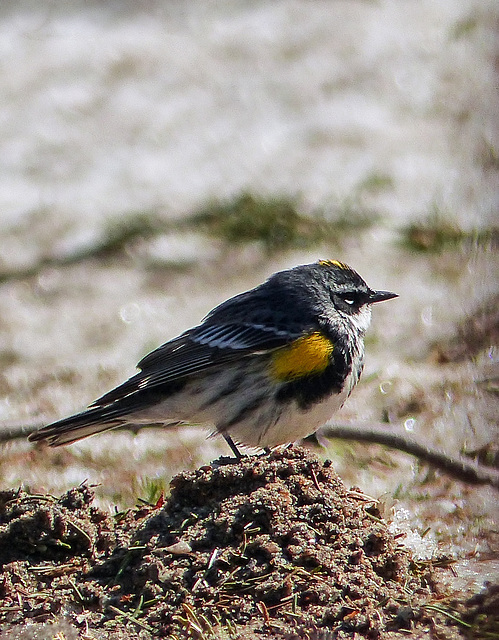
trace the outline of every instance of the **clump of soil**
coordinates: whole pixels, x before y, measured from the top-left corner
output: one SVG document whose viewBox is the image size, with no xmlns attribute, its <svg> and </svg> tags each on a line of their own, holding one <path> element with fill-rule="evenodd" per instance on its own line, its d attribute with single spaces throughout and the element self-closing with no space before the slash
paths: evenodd
<svg viewBox="0 0 499 640">
<path fill-rule="evenodd" d="M 392 637 L 396 630 L 414 625 L 414 615 L 404 615 L 427 596 L 411 570 L 409 554 L 398 546 L 371 499 L 357 490 L 347 490 L 330 465 L 303 449 L 291 448 L 237 461 L 226 460 L 174 477 L 168 502 L 111 517 L 91 506 L 92 492 L 84 485 L 57 499 L 10 491 L 0 494 L 0 546 L 4 572 L 0 574 L 0 620 L 7 628 L 26 621 L 43 622 L 64 619 L 94 637 L 208 637 L 213 633 L 235 638 Z"/>
<path fill-rule="evenodd" d="M 96 554 L 116 546 L 116 540 L 112 533 L 114 529 L 114 523 L 106 514 L 91 506 L 94 495 L 89 486 L 83 485 L 70 491 L 58 499 L 49 495 L 31 495 L 21 490 L 0 491 L 0 566 L 28 558 L 33 563 L 48 561 L 63 561 L 68 558 Z"/>
<path fill-rule="evenodd" d="M 94 495 L 90 487 L 82 485 L 57 498 L 49 495 L 32 495 L 22 490 L 9 490 L 0 492 L 0 625 L 4 629 L 16 624 L 44 621 L 61 615 L 63 611 L 70 613 L 70 618 L 74 619 L 76 613 L 96 604 L 101 608 L 102 588 L 84 578 L 91 568 L 108 556 L 121 545 L 128 544 L 129 534 L 124 527 L 117 526 L 114 518 L 92 506 Z"/>
</svg>

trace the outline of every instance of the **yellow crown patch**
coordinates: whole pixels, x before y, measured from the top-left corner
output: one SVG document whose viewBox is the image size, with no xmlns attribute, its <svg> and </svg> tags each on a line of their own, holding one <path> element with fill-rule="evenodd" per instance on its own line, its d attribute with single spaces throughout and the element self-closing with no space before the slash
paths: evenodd
<svg viewBox="0 0 499 640">
<path fill-rule="evenodd" d="M 350 267 L 346 264 L 340 261 L 336 260 L 319 260 L 319 265 L 322 266 L 334 266 L 341 269 L 346 270 L 350 270 Z"/>
</svg>

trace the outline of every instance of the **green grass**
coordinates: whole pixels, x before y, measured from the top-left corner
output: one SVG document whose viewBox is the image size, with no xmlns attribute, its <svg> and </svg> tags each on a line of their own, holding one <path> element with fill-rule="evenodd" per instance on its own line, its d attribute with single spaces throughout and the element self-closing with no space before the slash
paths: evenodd
<svg viewBox="0 0 499 640">
<path fill-rule="evenodd" d="M 138 480 L 139 487 L 137 493 L 139 493 L 138 502 L 144 504 L 155 505 L 161 496 L 162 495 L 169 493 L 169 486 L 165 479 L 161 478 L 155 478 L 145 477 Z"/>
</svg>

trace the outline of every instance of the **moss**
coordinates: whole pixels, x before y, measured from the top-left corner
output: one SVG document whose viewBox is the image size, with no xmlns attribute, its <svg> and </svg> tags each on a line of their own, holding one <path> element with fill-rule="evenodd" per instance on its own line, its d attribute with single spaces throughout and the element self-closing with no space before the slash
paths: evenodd
<svg viewBox="0 0 499 640">
<path fill-rule="evenodd" d="M 499 153 L 496 147 L 488 142 L 484 141 L 482 147 L 481 151 L 479 153 L 479 161 L 484 168 L 490 170 L 499 170 Z"/>
<path fill-rule="evenodd" d="M 360 193 L 376 193 L 393 188 L 394 184 L 392 177 L 386 174 L 374 172 L 372 172 L 365 177 L 359 184 L 357 188 Z"/>
<path fill-rule="evenodd" d="M 475 16 L 469 16 L 457 22 L 451 30 L 450 35 L 451 40 L 457 40 L 468 37 L 478 28 L 479 24 L 478 18 Z"/>
<path fill-rule="evenodd" d="M 281 250 L 306 247 L 321 242 L 338 243 L 341 237 L 348 232 L 369 226 L 374 221 L 374 217 L 357 210 L 353 204 L 348 202 L 339 210 L 335 219 L 328 219 L 321 213 L 306 215 L 299 212 L 295 201 L 285 197 L 264 198 L 244 193 L 234 199 L 226 202 L 215 202 L 207 206 L 188 220 L 187 225 L 219 238 L 230 244 L 240 244 L 259 242 L 270 253 Z"/>
<path fill-rule="evenodd" d="M 464 245 L 484 245 L 488 244 L 497 245 L 499 241 L 499 227 L 493 226 L 487 228 L 466 230 L 460 227 L 457 222 L 445 217 L 439 210 L 435 210 L 427 219 L 417 223 L 413 223 L 402 228 L 402 244 L 407 250 L 418 252 L 439 253 L 447 249 L 458 248 Z"/>
<path fill-rule="evenodd" d="M 298 212 L 295 204 L 292 200 L 284 198 L 260 198 L 247 194 L 243 194 L 233 200 L 223 203 L 213 203 L 193 216 L 190 220 L 191 224 L 200 227 L 204 231 L 229 243 L 240 244 L 251 242 L 261 242 L 268 251 L 284 249 L 299 246 L 304 246 L 321 238 L 324 231 L 325 221 L 306 218 Z"/>
</svg>

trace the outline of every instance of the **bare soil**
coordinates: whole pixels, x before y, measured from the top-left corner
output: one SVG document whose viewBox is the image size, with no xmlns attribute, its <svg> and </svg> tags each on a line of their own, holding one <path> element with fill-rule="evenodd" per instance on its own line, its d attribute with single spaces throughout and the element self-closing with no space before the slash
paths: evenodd
<svg viewBox="0 0 499 640">
<path fill-rule="evenodd" d="M 59 498 L 11 490 L 0 493 L 0 585 L 2 638 L 146 638 L 150 637 L 311 638 L 369 638 L 421 637 L 431 628 L 438 638 L 460 637 L 457 627 L 430 604 L 443 595 L 435 592 L 431 566 L 413 562 L 409 552 L 399 545 L 376 509 L 376 501 L 356 489 L 347 489 L 329 464 L 302 448 L 293 447 L 239 460 L 223 459 L 194 471 L 182 473 L 172 480 L 170 498 L 112 515 L 92 506 L 93 492 L 86 484 L 71 490 Z M 497 624 L 499 586 L 461 606 L 461 629 Z"/>
</svg>

